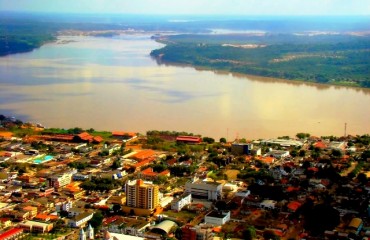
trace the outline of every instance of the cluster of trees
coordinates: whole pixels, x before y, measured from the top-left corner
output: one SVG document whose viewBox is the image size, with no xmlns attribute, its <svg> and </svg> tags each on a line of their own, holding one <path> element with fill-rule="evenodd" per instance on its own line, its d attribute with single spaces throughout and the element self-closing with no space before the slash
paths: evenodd
<svg viewBox="0 0 370 240">
<path fill-rule="evenodd" d="M 151 130 L 149 131 L 147 131 L 147 136 L 173 136 L 175 137 L 184 135 L 188 136 L 192 136 L 195 134 L 186 132 L 169 131 L 167 131 Z"/>
<path fill-rule="evenodd" d="M 182 176 L 187 175 L 193 174 L 197 167 L 193 165 L 189 166 L 180 165 L 176 165 L 174 166 L 170 166 L 169 169 L 172 176 L 184 177 Z"/>
<path fill-rule="evenodd" d="M 254 181 L 256 181 L 260 180 L 265 182 L 269 182 L 273 181 L 273 177 L 272 176 L 268 171 L 264 169 L 260 169 L 259 171 L 255 171 L 257 170 L 250 168 L 249 168 L 242 170 L 238 175 L 237 173 L 237 178 L 243 180 L 254 179 Z"/>
<path fill-rule="evenodd" d="M 83 182 L 80 186 L 82 188 L 87 191 L 107 191 L 112 190 L 120 186 L 122 186 L 122 182 L 113 179 L 107 178 L 92 178 L 91 180 L 87 180 Z"/>
<path fill-rule="evenodd" d="M 88 167 L 89 165 L 89 163 L 87 162 L 80 162 L 74 161 L 76 162 L 71 162 L 67 164 L 69 167 L 74 168 L 80 170 L 82 170 Z"/>
<path fill-rule="evenodd" d="M 52 128 L 46 129 L 41 133 L 46 134 L 79 134 L 85 131 L 82 128 L 78 127 L 73 127 L 75 128 L 66 129 L 56 128 Z"/>
</svg>

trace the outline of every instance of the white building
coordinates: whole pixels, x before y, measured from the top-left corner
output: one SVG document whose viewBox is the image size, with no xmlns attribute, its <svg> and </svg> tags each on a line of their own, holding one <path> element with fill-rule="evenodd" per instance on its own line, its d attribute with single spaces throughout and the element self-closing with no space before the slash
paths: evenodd
<svg viewBox="0 0 370 240">
<path fill-rule="evenodd" d="M 94 236 L 94 230 L 90 224 L 89 224 L 88 228 L 86 230 L 86 238 L 89 240 L 91 240 L 95 239 Z"/>
<path fill-rule="evenodd" d="M 72 171 L 71 172 L 67 172 L 51 176 L 48 178 L 49 186 L 49 187 L 53 187 L 57 189 L 65 186 L 71 183 L 73 174 L 77 173 Z"/>
<path fill-rule="evenodd" d="M 282 159 L 288 157 L 290 153 L 288 152 L 290 151 L 278 150 L 273 150 L 264 155 L 267 156 L 271 156 L 278 159 Z"/>
<path fill-rule="evenodd" d="M 72 227 L 77 228 L 84 225 L 86 223 L 93 217 L 93 213 L 83 213 L 75 217 L 69 221 L 69 226 Z"/>
<path fill-rule="evenodd" d="M 68 211 L 68 217 L 71 217 L 69 218 L 77 216 L 85 212 L 85 209 L 81 208 L 73 207 L 74 208 L 70 208 Z"/>
<path fill-rule="evenodd" d="M 71 201 L 68 201 L 64 202 L 59 202 L 55 204 L 56 210 L 57 212 L 64 211 L 69 211 L 73 206 L 73 202 Z"/>
<path fill-rule="evenodd" d="M 300 141 L 289 139 L 266 139 L 268 140 L 263 140 L 262 139 L 261 144 L 267 145 L 268 144 L 274 144 L 279 145 L 284 147 L 288 147 L 293 146 L 299 147 L 303 146 L 303 143 Z"/>
<path fill-rule="evenodd" d="M 245 190 L 241 191 L 237 191 L 234 196 L 239 197 L 245 198 L 246 197 L 250 195 L 250 190 Z"/>
<path fill-rule="evenodd" d="M 171 205 L 171 209 L 177 211 L 181 211 L 182 208 L 187 205 L 191 203 L 192 198 L 190 193 L 186 193 L 177 198 L 176 198 L 172 201 Z"/>
<path fill-rule="evenodd" d="M 77 240 L 86 240 L 86 235 L 83 229 L 84 228 L 81 228 L 79 234 L 79 239 Z"/>
<path fill-rule="evenodd" d="M 206 215 L 204 220 L 205 222 L 205 224 L 211 224 L 215 226 L 220 226 L 224 224 L 230 220 L 230 211 L 225 212 L 225 211 L 220 212 L 218 211 L 213 211 Z"/>
<path fill-rule="evenodd" d="M 260 207 L 262 208 L 269 209 L 275 209 L 277 202 L 278 201 L 270 200 L 264 200 L 260 203 Z"/>
<path fill-rule="evenodd" d="M 215 182 L 206 182 L 200 181 L 195 179 L 195 181 L 190 181 L 185 184 L 185 191 L 186 193 L 190 193 L 194 198 L 204 198 L 210 200 L 216 200 L 221 199 L 222 193 L 222 184 Z"/>
</svg>

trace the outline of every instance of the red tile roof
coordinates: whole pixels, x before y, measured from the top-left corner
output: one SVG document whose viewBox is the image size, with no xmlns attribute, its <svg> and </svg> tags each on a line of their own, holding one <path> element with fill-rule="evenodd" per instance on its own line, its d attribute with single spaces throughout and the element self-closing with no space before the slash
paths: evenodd
<svg viewBox="0 0 370 240">
<path fill-rule="evenodd" d="M 293 202 L 288 203 L 287 207 L 291 210 L 295 212 L 301 205 L 302 204 L 296 201 L 291 201 Z"/>
<path fill-rule="evenodd" d="M 141 174 L 149 177 L 153 177 L 157 175 L 157 173 L 153 171 L 153 168 L 148 168 L 144 170 L 141 172 Z"/>
<path fill-rule="evenodd" d="M 167 164 L 171 166 L 177 163 L 177 159 L 171 159 L 167 161 Z"/>
<path fill-rule="evenodd" d="M 176 141 L 191 142 L 196 143 L 200 143 L 202 141 L 200 137 L 192 136 L 178 136 L 176 139 Z"/>
<path fill-rule="evenodd" d="M 136 159 L 140 161 L 140 160 L 144 160 L 148 158 L 153 156 L 156 153 L 153 150 L 149 149 L 148 150 L 144 150 L 139 152 L 132 156 L 132 158 Z"/>
<path fill-rule="evenodd" d="M 161 172 L 160 171 L 159 175 L 167 175 L 171 172 L 169 170 L 165 170 Z"/>
<path fill-rule="evenodd" d="M 101 143 L 104 139 L 100 136 L 95 136 L 94 138 L 93 136 L 93 141 L 97 143 Z"/>
<path fill-rule="evenodd" d="M 316 142 L 313 146 L 317 148 L 324 149 L 326 149 L 328 147 L 327 144 L 321 141 L 317 141 L 319 142 Z"/>
<path fill-rule="evenodd" d="M 154 161 L 154 158 L 149 158 L 149 159 L 142 161 L 134 165 L 135 168 L 139 168 L 143 166 L 147 165 L 151 162 Z"/>
<path fill-rule="evenodd" d="M 286 191 L 289 192 L 297 191 L 301 188 L 297 187 L 289 186 Z"/>
<path fill-rule="evenodd" d="M 1 234 L 0 235 L 0 240 L 7 239 L 18 234 L 19 234 L 23 232 L 23 229 L 17 228 L 13 228 Z"/>
<path fill-rule="evenodd" d="M 94 137 L 88 133 L 86 132 L 82 132 L 84 133 L 81 133 L 77 135 L 81 140 L 86 141 L 92 141 Z"/>
</svg>

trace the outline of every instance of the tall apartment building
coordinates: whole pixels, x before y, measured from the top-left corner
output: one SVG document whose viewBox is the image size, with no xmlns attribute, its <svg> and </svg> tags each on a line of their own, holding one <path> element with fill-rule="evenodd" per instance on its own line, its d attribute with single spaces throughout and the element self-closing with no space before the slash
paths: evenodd
<svg viewBox="0 0 370 240">
<path fill-rule="evenodd" d="M 153 184 L 149 182 L 144 182 L 143 180 L 139 179 L 138 180 L 128 181 L 126 184 L 126 205 L 129 207 L 144 209 L 152 209 L 156 208 L 159 204 L 159 190 L 158 186 Z"/>
</svg>

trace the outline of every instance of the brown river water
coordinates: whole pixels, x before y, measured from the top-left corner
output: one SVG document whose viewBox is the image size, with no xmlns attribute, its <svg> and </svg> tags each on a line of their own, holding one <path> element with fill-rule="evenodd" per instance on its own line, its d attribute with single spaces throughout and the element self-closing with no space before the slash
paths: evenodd
<svg viewBox="0 0 370 240">
<path fill-rule="evenodd" d="M 196 69 L 192 67 L 159 65 L 149 55 L 150 51 L 163 46 L 144 35 L 123 35 L 112 38 L 82 37 L 60 37 L 58 42 L 47 44 L 29 53 L 16 54 L 0 58 L 0 113 L 18 117 L 25 120 L 40 123 L 47 127 L 69 128 L 73 127 L 92 128 L 99 130 L 111 130 L 132 131 L 144 133 L 148 130 L 166 130 L 185 131 L 216 138 L 225 137 L 232 141 L 236 137 L 250 139 L 277 137 L 285 135 L 294 136 L 299 132 L 307 132 L 317 136 L 337 135 L 341 137 L 344 133 L 344 126 L 347 122 L 347 134 L 361 134 L 370 133 L 370 89 L 361 89 L 296 82 Z"/>
</svg>

